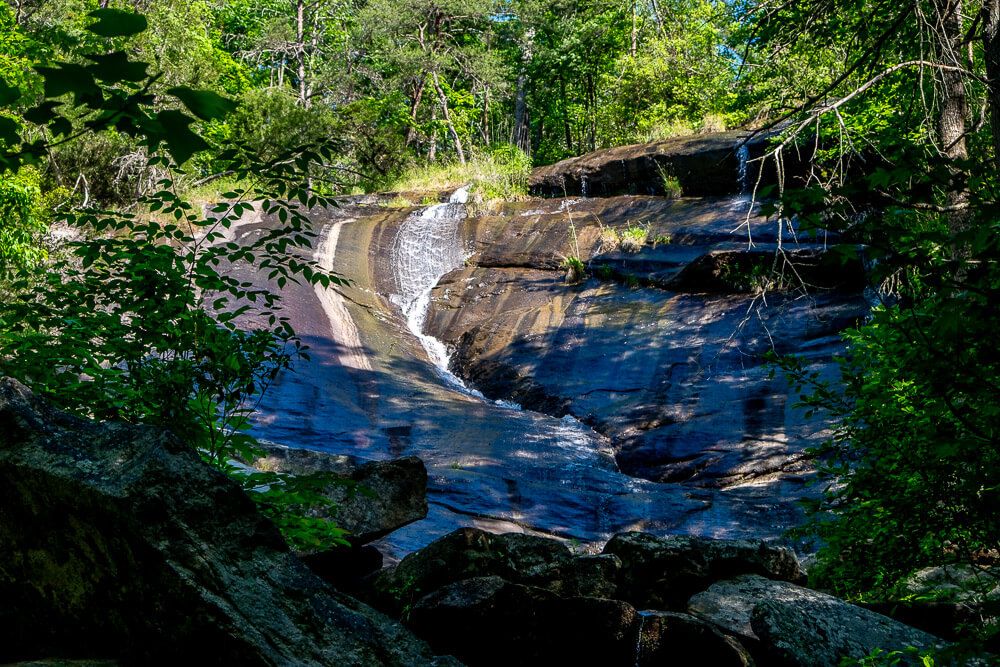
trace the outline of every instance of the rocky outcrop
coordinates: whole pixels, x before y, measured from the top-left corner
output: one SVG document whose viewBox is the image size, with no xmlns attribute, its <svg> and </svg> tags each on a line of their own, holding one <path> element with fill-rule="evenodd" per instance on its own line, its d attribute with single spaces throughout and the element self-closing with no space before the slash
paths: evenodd
<svg viewBox="0 0 1000 667">
<path fill-rule="evenodd" d="M 804 582 L 805 576 L 794 553 L 787 549 L 770 545 L 762 541 L 736 540 L 718 540 L 686 536 L 657 537 L 638 532 L 615 535 L 604 547 L 604 553 L 616 555 L 621 561 L 619 596 L 642 608 L 671 609 L 683 609 L 691 595 L 708 587 L 712 582 L 741 574 L 758 574 L 775 579 L 792 582 Z"/>
<path fill-rule="evenodd" d="M 423 462 L 415 456 L 385 461 L 359 462 L 351 457 L 333 455 L 325 452 L 290 448 L 274 444 L 265 446 L 266 456 L 251 463 L 257 469 L 303 475 L 330 473 L 337 479 L 327 485 L 323 492 L 335 505 L 327 512 L 340 526 L 349 532 L 347 539 L 354 545 L 363 545 L 378 539 L 402 527 L 427 516 L 428 508 L 426 496 L 427 472 Z"/>
<path fill-rule="evenodd" d="M 849 604 L 835 597 L 786 582 L 767 579 L 756 575 L 746 575 L 714 584 L 706 590 L 691 597 L 687 607 L 689 612 L 738 638 L 766 663 L 783 666 L 814 667 L 839 664 L 842 658 L 860 659 L 878 648 L 887 652 L 905 650 L 910 647 L 925 651 L 944 645 L 941 640 L 927 633 L 861 607 Z"/>
<path fill-rule="evenodd" d="M 749 482 L 773 480 L 769 498 L 800 496 L 809 467 L 803 450 L 822 441 L 825 425 L 806 417 L 787 381 L 772 376 L 765 352 L 800 353 L 826 378 L 837 374 L 833 357 L 843 351 L 837 333 L 861 320 L 868 309 L 857 248 L 810 242 L 773 222 L 745 214 L 750 203 L 732 199 L 670 201 L 652 197 L 615 197 L 600 199 L 530 201 L 510 205 L 496 215 L 468 219 L 461 230 L 467 247 L 476 249 L 465 266 L 445 276 L 434 291 L 425 331 L 453 346 L 452 370 L 491 398 L 504 399 L 553 416 L 572 415 L 609 438 L 621 471 L 658 483 L 682 483 L 692 488 L 735 489 L 729 496 L 756 494 Z M 587 265 L 591 278 L 579 285 L 566 285 L 558 262 L 575 254 Z M 784 525 L 795 522 L 793 506 L 769 506 L 756 515 Z M 626 252 L 618 240 L 630 229 L 645 233 L 646 243 L 636 252 Z M 754 526 L 752 515 L 732 524 Z"/>
<path fill-rule="evenodd" d="M 95 424 L 53 410 L 14 380 L 0 380 L 0 625 L 3 629 L 0 661 L 59 655 L 116 659 L 132 664 L 347 665 L 435 665 L 429 648 L 394 621 L 327 586 L 293 555 L 271 522 L 264 518 L 237 484 L 202 462 L 195 451 L 160 429 L 120 424 Z"/>
<path fill-rule="evenodd" d="M 841 663 L 846 658 L 860 661 L 877 649 L 886 653 L 915 651 L 925 654 L 944 644 L 939 639 L 886 617 L 850 604 L 836 598 L 812 591 L 802 593 L 798 599 L 788 600 L 779 597 L 760 601 L 753 609 L 751 624 L 761 643 L 760 650 L 770 663 L 782 667 L 824 667 Z"/>
<path fill-rule="evenodd" d="M 663 195 L 665 178 L 677 179 L 684 196 L 712 196 L 736 194 L 760 181 L 765 184 L 773 182 L 775 177 L 772 163 L 764 164 L 764 174 L 758 174 L 762 164 L 756 160 L 763 155 L 773 132 L 751 136 L 748 132 L 729 132 L 679 137 L 651 143 L 629 145 L 600 150 L 535 169 L 529 179 L 529 189 L 534 194 L 549 197 L 575 196 L 602 197 L 617 195 Z M 786 177 L 794 177 L 803 171 L 806 156 L 801 153 L 784 156 Z"/>
<path fill-rule="evenodd" d="M 876 613 L 793 583 L 805 579 L 794 553 L 775 545 L 743 540 L 712 540 L 679 536 L 662 538 L 636 532 L 615 535 L 600 555 L 574 556 L 558 541 L 514 535 L 493 535 L 465 528 L 440 539 L 403 560 L 396 569 L 383 572 L 373 583 L 375 601 L 401 618 L 438 652 L 454 654 L 472 666 L 518 664 L 688 665 L 786 667 L 836 666 L 844 658 L 860 659 L 875 650 L 930 649 L 943 644 L 937 638 Z"/>
<path fill-rule="evenodd" d="M 399 613 L 430 593 L 453 583 L 467 579 L 497 576 L 509 581 L 558 591 L 575 592 L 577 573 L 581 573 L 585 588 L 606 586 L 597 572 L 601 567 L 574 566 L 574 560 L 566 546 L 555 540 L 515 533 L 496 535 L 472 528 L 462 528 L 435 541 L 426 547 L 405 557 L 395 568 L 382 572 L 372 585 L 379 605 Z"/>
</svg>

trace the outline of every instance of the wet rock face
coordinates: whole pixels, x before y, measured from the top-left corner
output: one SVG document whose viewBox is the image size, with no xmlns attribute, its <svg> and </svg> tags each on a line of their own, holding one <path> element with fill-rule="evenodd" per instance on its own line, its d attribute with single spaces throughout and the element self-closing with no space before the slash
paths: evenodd
<svg viewBox="0 0 1000 667">
<path fill-rule="evenodd" d="M 129 664 L 352 665 L 430 665 L 434 659 L 427 647 L 394 622 L 324 584 L 290 552 L 277 531 L 234 482 L 202 462 L 193 450 L 161 430 L 117 424 L 95 424 L 54 411 L 17 382 L 0 379 L 0 622 L 5 640 L 0 645 L 0 662 L 54 655 L 113 658 Z"/>
<path fill-rule="evenodd" d="M 603 199 L 531 201 L 509 206 L 501 214 L 468 220 L 462 234 L 475 251 L 465 267 L 444 277 L 434 292 L 426 331 L 454 346 L 452 369 L 490 397 L 512 400 L 528 408 L 556 416 L 573 415 L 610 439 L 619 468 L 630 475 L 661 483 L 681 483 L 709 489 L 751 488 L 749 484 L 768 483 L 771 498 L 802 494 L 801 480 L 810 470 L 802 450 L 823 440 L 825 425 L 794 407 L 798 399 L 781 376 L 773 377 L 764 355 L 772 350 L 803 355 L 828 378 L 837 373 L 832 358 L 843 349 L 837 333 L 863 318 L 869 307 L 860 289 L 864 281 L 856 250 L 809 240 L 754 216 L 746 224 L 746 202 L 730 199 L 668 201 L 650 197 L 615 197 Z M 565 284 L 558 258 L 579 254 L 592 278 L 578 286 Z M 628 228 L 645 230 L 647 242 L 636 252 L 625 252 L 617 241 Z M 768 518 L 794 523 L 794 507 Z"/>
<path fill-rule="evenodd" d="M 762 135 L 750 138 L 746 132 L 726 132 L 668 139 L 663 141 L 604 149 L 535 169 L 529 181 L 529 189 L 533 194 L 549 197 L 577 196 L 604 197 L 619 195 L 664 195 L 664 175 L 678 180 L 685 196 L 714 196 L 736 194 L 760 180 L 766 184 L 774 181 L 773 165 L 765 164 L 763 176 L 759 174 L 759 162 L 751 162 L 741 173 L 741 165 L 764 154 L 770 136 Z M 802 172 L 804 155 L 788 155 L 785 159 L 786 174 L 791 178 Z M 746 142 L 742 157 L 739 148 Z"/>
</svg>

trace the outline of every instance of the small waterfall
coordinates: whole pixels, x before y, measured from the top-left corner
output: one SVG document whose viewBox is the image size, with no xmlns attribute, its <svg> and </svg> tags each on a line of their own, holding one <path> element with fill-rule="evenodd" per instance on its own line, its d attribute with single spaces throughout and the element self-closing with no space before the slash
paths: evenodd
<svg viewBox="0 0 1000 667">
<path fill-rule="evenodd" d="M 643 631 L 648 612 L 642 611 L 638 611 L 639 621 L 636 644 L 635 651 L 635 667 L 641 667 Z"/>
<path fill-rule="evenodd" d="M 738 173 L 739 195 L 748 195 L 750 190 L 748 166 L 749 160 L 749 148 L 748 144 L 744 143 L 737 149 L 738 169 Z"/>
<path fill-rule="evenodd" d="M 433 288 L 444 275 L 464 264 L 465 255 L 458 238 L 458 224 L 465 218 L 469 187 L 465 186 L 452 194 L 448 202 L 430 206 L 409 216 L 400 227 L 395 250 L 395 271 L 400 293 L 395 300 L 401 309 L 409 329 L 421 342 L 430 359 L 450 384 L 466 389 L 464 383 L 448 370 L 449 352 L 443 342 L 423 332 Z"/>
</svg>

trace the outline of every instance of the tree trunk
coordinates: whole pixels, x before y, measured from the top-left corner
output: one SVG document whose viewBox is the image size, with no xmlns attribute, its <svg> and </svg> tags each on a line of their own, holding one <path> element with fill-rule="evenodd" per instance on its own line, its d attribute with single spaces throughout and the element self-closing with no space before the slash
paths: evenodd
<svg viewBox="0 0 1000 667">
<path fill-rule="evenodd" d="M 485 146 L 488 146 L 492 143 L 491 138 L 491 132 L 489 111 L 490 97 L 490 89 L 488 85 L 484 86 L 483 100 L 482 123 L 481 122 L 482 129 L 481 134 Z"/>
<path fill-rule="evenodd" d="M 436 161 L 437 139 L 437 131 L 436 127 L 437 113 L 437 106 L 432 106 L 431 114 L 432 128 L 428 157 L 429 163 L 433 163 Z"/>
<path fill-rule="evenodd" d="M 515 116 L 512 141 L 516 146 L 527 154 L 531 154 L 530 130 L 527 119 L 527 100 L 528 68 L 532 58 L 534 30 L 530 29 L 526 31 L 522 50 L 521 65 L 517 81 L 517 91 L 515 105 Z"/>
<path fill-rule="evenodd" d="M 306 57 L 305 34 L 305 0 L 296 0 L 296 41 L 295 45 L 297 60 L 297 68 L 299 95 L 300 103 L 305 107 L 308 101 L 308 93 L 306 79 Z"/>
<path fill-rule="evenodd" d="M 631 7 L 632 20 L 631 33 L 630 54 L 632 58 L 635 58 L 637 54 L 638 32 L 637 7 L 637 0 L 633 0 Z"/>
<path fill-rule="evenodd" d="M 426 76 L 424 75 L 417 83 L 411 107 L 410 118 L 410 125 L 407 131 L 406 142 L 406 146 L 410 147 L 416 138 L 416 125 L 418 112 L 425 86 Z"/>
<path fill-rule="evenodd" d="M 953 160 L 960 160 L 968 157 L 965 135 L 968 106 L 963 73 L 958 71 L 941 70 L 941 105 L 938 126 L 939 138 L 944 155 Z M 961 0 L 938 0 L 938 18 L 942 31 L 942 42 L 939 46 L 940 51 L 939 60 L 942 64 L 960 68 L 963 64 L 961 58 L 963 34 Z"/>
<path fill-rule="evenodd" d="M 987 98 L 989 107 L 991 127 L 994 165 L 1000 169 L 1000 0 L 983 0 L 983 36 L 986 72 L 986 77 L 988 81 Z"/>
<path fill-rule="evenodd" d="M 432 72 L 432 79 L 438 95 L 441 108 L 445 121 L 455 147 L 460 163 L 464 165 L 466 161 L 465 155 L 460 138 L 452 121 L 447 102 L 446 95 L 441 87 L 437 72 Z"/>
<path fill-rule="evenodd" d="M 572 151 L 572 135 L 570 123 L 566 93 L 566 86 L 565 81 L 561 75 L 560 77 L 560 88 L 563 116 L 565 139 L 567 151 Z"/>
</svg>

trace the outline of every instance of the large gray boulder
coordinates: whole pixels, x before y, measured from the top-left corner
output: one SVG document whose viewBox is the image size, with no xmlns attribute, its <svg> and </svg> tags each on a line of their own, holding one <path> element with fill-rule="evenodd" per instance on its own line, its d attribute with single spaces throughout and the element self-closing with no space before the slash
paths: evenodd
<svg viewBox="0 0 1000 667">
<path fill-rule="evenodd" d="M 281 445 L 267 444 L 265 456 L 253 462 L 254 467 L 264 470 L 304 475 L 329 472 L 338 480 L 325 488 L 324 494 L 336 504 L 327 514 L 349 532 L 348 539 L 354 545 L 367 544 L 411 523 L 427 516 L 428 508 L 426 496 L 427 472 L 423 462 L 417 457 L 359 463 L 350 457 L 310 450 L 292 449 Z"/>
<path fill-rule="evenodd" d="M 198 453 L 161 429 L 121 424 L 95 424 L 54 410 L 16 381 L 0 379 L 0 629 L 0 662 L 62 655 L 116 659 L 133 664 L 340 665 L 435 665 L 431 650 L 400 625 L 326 585 L 293 555 L 273 524 L 263 516 L 237 484 L 199 459 Z"/>
<path fill-rule="evenodd" d="M 886 651 L 905 650 L 909 647 L 926 650 L 942 644 L 938 638 L 882 615 L 848 603 L 838 598 L 786 582 L 770 580 L 760 576 L 748 575 L 717 583 L 704 592 L 692 597 L 689 606 L 690 613 L 737 637 L 767 664 L 785 667 L 824 667 L 838 665 L 843 658 L 859 659 L 878 649 Z"/>
<path fill-rule="evenodd" d="M 383 571 L 373 583 L 373 602 L 392 613 L 400 614 L 422 597 L 450 584 L 467 579 L 497 576 L 518 584 L 528 584 L 562 593 L 573 593 L 569 589 L 579 576 L 587 580 L 589 585 L 599 587 L 604 584 L 592 581 L 596 575 L 588 572 L 587 564 L 576 570 L 571 553 L 565 545 L 555 540 L 525 534 L 511 533 L 497 535 L 473 528 L 461 528 L 433 542 L 422 549 L 407 556 L 393 569 Z"/>
<path fill-rule="evenodd" d="M 806 577 L 794 553 L 785 548 L 774 546 L 763 541 L 745 540 L 720 540 L 688 536 L 672 536 L 660 537 L 638 532 L 616 534 L 605 546 L 604 553 L 616 555 L 621 561 L 622 567 L 619 582 L 619 596 L 637 606 L 647 608 L 683 610 L 692 594 L 708 588 L 713 582 L 742 574 L 757 574 L 774 579 L 802 583 Z"/>
</svg>

